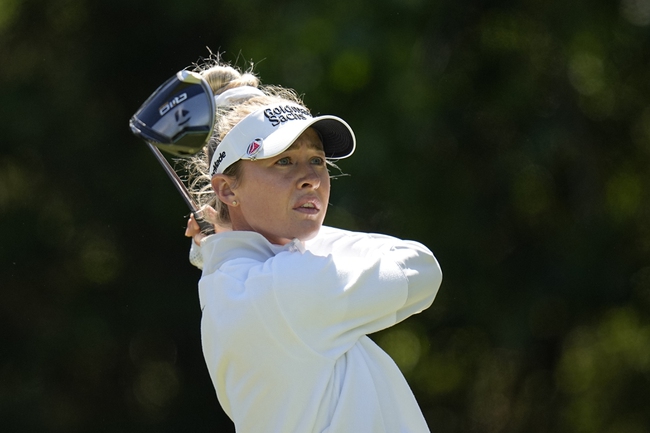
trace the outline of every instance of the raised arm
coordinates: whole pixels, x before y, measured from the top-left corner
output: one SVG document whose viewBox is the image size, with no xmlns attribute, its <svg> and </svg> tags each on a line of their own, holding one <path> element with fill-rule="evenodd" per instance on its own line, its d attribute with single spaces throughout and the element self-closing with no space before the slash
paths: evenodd
<svg viewBox="0 0 650 433">
<path fill-rule="evenodd" d="M 351 239 L 343 240 L 344 245 L 335 246 L 331 254 L 320 256 L 309 251 L 302 254 L 282 253 L 268 263 L 266 271 L 271 273 L 279 307 L 292 328 L 309 344 L 317 350 L 328 350 L 334 347 L 345 348 L 361 336 L 389 327 L 429 307 L 434 300 L 442 280 L 442 274 L 437 261 L 429 249 L 415 241 L 404 241 L 386 236 L 353 234 Z"/>
</svg>

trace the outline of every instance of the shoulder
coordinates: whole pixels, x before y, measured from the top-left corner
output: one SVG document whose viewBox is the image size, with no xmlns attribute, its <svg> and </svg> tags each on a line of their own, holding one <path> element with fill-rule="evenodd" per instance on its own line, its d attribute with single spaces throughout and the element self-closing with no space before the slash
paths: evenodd
<svg viewBox="0 0 650 433">
<path fill-rule="evenodd" d="M 305 243 L 306 249 L 316 255 L 341 254 L 346 255 L 352 253 L 353 255 L 366 253 L 373 250 L 378 249 L 385 250 L 401 244 L 407 242 L 392 236 L 381 234 L 352 231 L 335 228 L 327 226 L 323 226 L 315 238 Z"/>
<path fill-rule="evenodd" d="M 278 254 L 284 248 L 272 244 L 258 233 L 250 231 L 232 231 L 211 235 L 204 239 L 201 245 L 201 250 L 204 261 L 204 274 L 213 272 L 227 262 L 234 260 L 238 260 L 241 262 L 264 262 Z"/>
</svg>

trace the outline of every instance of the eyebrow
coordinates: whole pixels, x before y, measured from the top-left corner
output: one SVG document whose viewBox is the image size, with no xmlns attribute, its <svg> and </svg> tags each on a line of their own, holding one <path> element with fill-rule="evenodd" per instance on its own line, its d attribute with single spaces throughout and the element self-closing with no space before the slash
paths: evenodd
<svg viewBox="0 0 650 433">
<path fill-rule="evenodd" d="M 319 141 L 315 142 L 310 140 L 307 144 L 308 149 L 316 150 L 324 152 L 324 148 L 323 143 Z M 297 148 L 298 147 L 297 143 L 299 142 L 295 141 L 294 142 L 290 147 L 285 150 L 293 150 Z"/>
</svg>

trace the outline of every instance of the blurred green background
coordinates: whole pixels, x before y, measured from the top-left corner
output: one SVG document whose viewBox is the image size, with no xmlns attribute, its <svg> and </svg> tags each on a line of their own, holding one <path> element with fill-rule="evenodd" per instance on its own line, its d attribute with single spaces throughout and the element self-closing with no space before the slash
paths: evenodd
<svg viewBox="0 0 650 433">
<path fill-rule="evenodd" d="M 358 149 L 354 157 L 339 164 L 347 176 L 334 181 L 328 224 L 420 240 L 434 251 L 446 276 L 433 308 L 373 338 L 393 356 L 409 380 L 433 432 L 505 432 L 650 433 L 650 0 L 503 1 L 349 0 L 316 1 L 202 0 L 0 0 L 0 426 L 4 432 L 231 432 L 233 426 L 220 408 L 201 356 L 197 283 L 200 273 L 187 262 L 189 242 L 183 235 L 188 210 L 149 151 L 128 129 L 128 119 L 155 88 L 170 76 L 213 52 L 245 69 L 252 61 L 263 82 L 297 88 L 313 112 L 340 115 L 357 133 Z"/>
</svg>

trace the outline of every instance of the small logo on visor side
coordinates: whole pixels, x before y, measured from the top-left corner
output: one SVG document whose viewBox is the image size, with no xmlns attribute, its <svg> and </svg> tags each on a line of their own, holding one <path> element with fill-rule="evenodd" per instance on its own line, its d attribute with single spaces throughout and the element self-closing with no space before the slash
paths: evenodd
<svg viewBox="0 0 650 433">
<path fill-rule="evenodd" d="M 222 151 L 219 155 L 217 159 L 215 161 L 212 168 L 212 176 L 213 176 L 218 173 L 218 169 L 221 163 L 222 163 L 226 156 L 226 152 Z"/>
<path fill-rule="evenodd" d="M 251 143 L 250 143 L 247 149 L 246 154 L 247 157 L 252 160 L 255 160 L 256 155 L 261 151 L 263 143 L 263 139 L 259 138 L 257 138 Z"/>
</svg>

